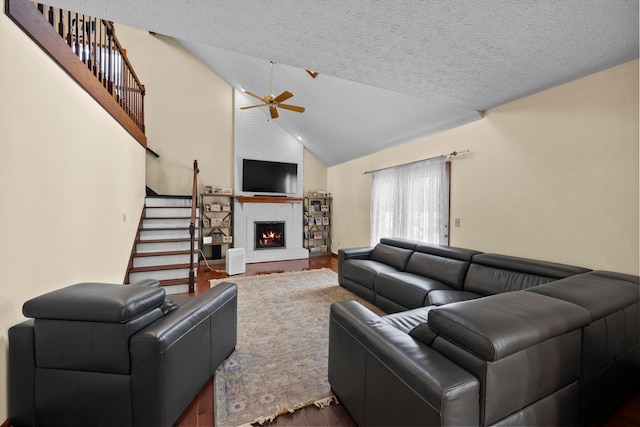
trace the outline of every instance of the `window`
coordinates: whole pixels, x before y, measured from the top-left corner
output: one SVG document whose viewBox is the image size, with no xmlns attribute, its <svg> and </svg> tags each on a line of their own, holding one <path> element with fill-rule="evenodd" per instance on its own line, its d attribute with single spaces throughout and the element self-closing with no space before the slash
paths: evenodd
<svg viewBox="0 0 640 427">
<path fill-rule="evenodd" d="M 434 158 L 373 172 L 371 202 L 371 242 L 374 246 L 382 237 L 396 237 L 422 241 L 435 244 L 448 244 L 449 190 L 448 167 L 444 156 Z"/>
</svg>

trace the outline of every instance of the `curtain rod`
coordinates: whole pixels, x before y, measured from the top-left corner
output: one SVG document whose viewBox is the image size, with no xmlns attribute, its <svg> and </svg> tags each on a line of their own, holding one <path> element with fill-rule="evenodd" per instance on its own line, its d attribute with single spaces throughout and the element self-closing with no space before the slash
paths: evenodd
<svg viewBox="0 0 640 427">
<path fill-rule="evenodd" d="M 469 150 L 465 150 L 463 151 L 454 151 L 450 153 L 423 159 L 418 160 L 398 165 L 392 166 L 387 167 L 374 170 L 368 171 L 363 172 L 363 174 L 368 174 L 380 171 L 397 167 L 404 166 L 412 164 L 423 161 L 429 160 L 440 157 L 454 157 L 460 154 L 468 153 L 471 151 Z"/>
</svg>

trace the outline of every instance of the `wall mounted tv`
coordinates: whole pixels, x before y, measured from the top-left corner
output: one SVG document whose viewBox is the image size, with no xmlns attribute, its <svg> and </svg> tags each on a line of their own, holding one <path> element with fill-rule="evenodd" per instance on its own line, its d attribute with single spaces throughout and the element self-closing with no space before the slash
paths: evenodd
<svg viewBox="0 0 640 427">
<path fill-rule="evenodd" d="M 289 163 L 247 159 L 243 159 L 242 189 L 244 192 L 261 193 L 292 194 L 297 193 L 297 173 L 298 165 L 294 163 Z"/>
</svg>

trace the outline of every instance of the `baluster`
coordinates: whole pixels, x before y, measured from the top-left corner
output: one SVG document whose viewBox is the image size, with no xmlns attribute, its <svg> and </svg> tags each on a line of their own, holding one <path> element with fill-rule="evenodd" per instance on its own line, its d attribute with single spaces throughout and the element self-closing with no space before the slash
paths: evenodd
<svg viewBox="0 0 640 427">
<path fill-rule="evenodd" d="M 73 42 L 72 38 L 73 40 L 72 16 L 71 11 L 68 11 L 67 14 L 67 42 L 69 46 L 73 50 L 72 44 Z"/>
<path fill-rule="evenodd" d="M 103 30 L 102 19 L 99 22 L 99 45 L 98 49 L 99 49 L 98 79 L 104 87 L 104 81 L 103 79 L 104 75 L 103 71 L 104 63 L 104 55 Z"/>
<path fill-rule="evenodd" d="M 38 10 L 44 15 L 44 5 L 42 3 L 38 3 L 37 6 Z"/>
<path fill-rule="evenodd" d="M 86 35 L 85 16 L 83 13 L 82 18 L 82 37 L 81 41 L 82 49 L 82 56 L 81 58 L 82 62 L 86 64 L 87 60 L 86 43 Z"/>
<path fill-rule="evenodd" d="M 79 39 L 79 14 L 75 12 L 75 18 L 74 22 L 75 28 L 75 41 L 74 39 L 75 51 L 76 55 L 82 60 L 82 57 L 80 52 Z"/>
<path fill-rule="evenodd" d="M 64 30 L 64 11 L 61 9 L 59 9 L 59 15 L 58 32 L 60 36 L 60 37 L 64 38 L 65 31 Z"/>
<path fill-rule="evenodd" d="M 54 22 L 55 17 L 54 12 L 54 8 L 50 6 L 48 8 L 48 18 L 49 24 L 55 27 Z"/>
<path fill-rule="evenodd" d="M 87 51 L 87 66 L 90 71 L 92 71 L 93 66 L 94 50 L 92 44 L 92 28 L 91 23 L 92 25 L 91 17 L 85 16 L 84 27 L 86 30 L 86 35 L 87 39 L 85 40 L 85 44 Z"/>
</svg>

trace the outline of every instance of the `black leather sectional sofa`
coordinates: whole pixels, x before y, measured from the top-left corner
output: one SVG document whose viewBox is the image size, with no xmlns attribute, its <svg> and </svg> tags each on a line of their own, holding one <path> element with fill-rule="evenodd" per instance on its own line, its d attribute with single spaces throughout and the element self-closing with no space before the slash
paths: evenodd
<svg viewBox="0 0 640 427">
<path fill-rule="evenodd" d="M 158 281 L 146 280 L 133 285 L 82 283 L 59 289 L 31 299 L 23 305 L 23 314 L 29 319 L 9 329 L 8 409 L 12 426 L 118 426 L 172 426 L 222 362 L 235 349 L 237 334 L 237 285 L 230 283 L 221 283 L 195 297 L 177 296 L 168 299 Z"/>
<path fill-rule="evenodd" d="M 397 239 L 383 239 L 375 247 L 339 250 L 339 283 L 391 314 L 379 316 L 354 301 L 338 302 L 330 308 L 329 381 L 335 394 L 359 425 L 599 425 L 625 400 L 640 389 L 640 288 L 638 276 L 591 270 L 585 268 Z"/>
</svg>

